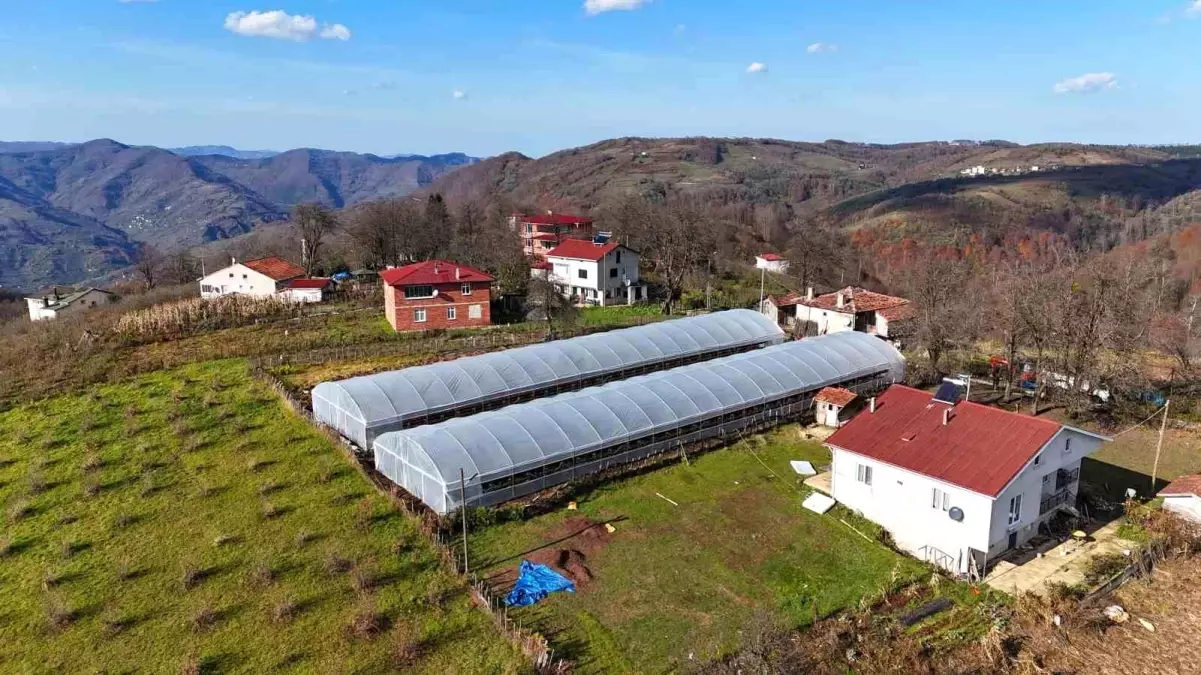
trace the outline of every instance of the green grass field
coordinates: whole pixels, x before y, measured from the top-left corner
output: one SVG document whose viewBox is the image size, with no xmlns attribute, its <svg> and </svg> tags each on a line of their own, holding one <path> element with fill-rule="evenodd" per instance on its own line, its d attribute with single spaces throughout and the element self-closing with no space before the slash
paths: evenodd
<svg viewBox="0 0 1201 675">
<path fill-rule="evenodd" d="M 595 522 L 613 522 L 616 530 L 603 545 L 590 548 L 585 563 L 595 578 L 575 594 L 558 594 L 513 616 L 544 631 L 561 655 L 579 661 L 578 673 L 659 672 L 685 667 L 691 658 L 702 662 L 731 652 L 741 644 L 740 632 L 763 613 L 785 626 L 801 626 L 927 574 L 925 567 L 857 534 L 843 519 L 871 538 L 878 531 L 839 509 L 821 517 L 801 508 L 803 487 L 788 460 L 829 461 L 829 452 L 816 443 L 802 440 L 795 425 L 698 458 L 607 486 L 580 498 L 578 511 L 562 509 L 535 519 L 490 526 L 472 536 L 471 555 L 494 576 L 512 569 L 530 552 L 573 532 L 581 515 Z M 575 545 L 572 539 L 555 542 L 551 548 L 569 550 Z"/>
<path fill-rule="evenodd" d="M 411 520 L 375 491 L 339 451 L 248 376 L 244 361 L 223 361 L 163 372 L 19 407 L 0 414 L 0 519 L 0 673 L 131 672 L 319 672 L 505 673 L 523 671 L 523 659 L 471 603 L 463 584 L 445 571 Z"/>
</svg>

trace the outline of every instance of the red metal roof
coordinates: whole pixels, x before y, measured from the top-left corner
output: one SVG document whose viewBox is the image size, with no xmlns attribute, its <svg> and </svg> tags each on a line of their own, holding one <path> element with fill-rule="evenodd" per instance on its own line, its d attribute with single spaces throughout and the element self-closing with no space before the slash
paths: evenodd
<svg viewBox="0 0 1201 675">
<path fill-rule="evenodd" d="M 833 404 L 844 408 L 852 402 L 857 397 L 856 393 L 842 388 L 834 387 L 827 387 L 819 391 L 814 400 L 822 401 Z"/>
<path fill-rule="evenodd" d="M 555 225 L 591 225 L 594 221 L 592 218 L 567 214 L 561 214 L 549 212 L 548 213 L 532 215 L 516 214 L 519 222 L 524 223 Z"/>
<path fill-rule="evenodd" d="M 766 261 L 779 261 L 784 259 L 780 255 L 773 253 L 765 253 L 758 256 L 762 259 Z"/>
<path fill-rule="evenodd" d="M 303 278 L 301 279 L 294 279 L 288 282 L 287 287 L 295 289 L 323 289 L 331 284 L 330 278 Z"/>
<path fill-rule="evenodd" d="M 540 241 L 557 241 L 559 237 L 553 234 L 538 234 L 530 238 Z"/>
<path fill-rule="evenodd" d="M 284 281 L 305 275 L 305 269 L 279 257 L 266 257 L 259 259 L 246 261 L 241 264 L 276 281 Z"/>
<path fill-rule="evenodd" d="M 429 260 L 384 271 L 380 275 L 384 282 L 391 286 L 429 285 L 492 281 L 494 277 L 478 269 L 445 260 Z"/>
<path fill-rule="evenodd" d="M 797 304 L 844 313 L 853 313 L 884 310 L 901 306 L 910 302 L 906 299 L 873 292 L 857 287 L 848 287 L 836 292 L 820 295 L 811 300 L 806 300 L 803 295 L 798 295 L 795 303 L 787 304 Z M 844 306 L 839 309 L 837 301 L 840 292 L 844 299 Z"/>
<path fill-rule="evenodd" d="M 1174 496 L 1186 496 L 1201 497 L 1201 474 L 1196 474 L 1181 477 L 1172 482 L 1157 494 L 1161 497 Z"/>
<path fill-rule="evenodd" d="M 845 450 L 959 486 L 995 498 L 1063 426 L 1057 423 L 966 401 L 955 406 L 933 401 L 932 394 L 895 384 L 877 399 L 875 413 L 861 413 L 827 439 L 828 446 Z M 950 423 L 943 425 L 943 410 L 951 409 Z"/>
<path fill-rule="evenodd" d="M 551 263 L 543 261 L 539 261 L 531 263 L 531 269 L 540 270 L 549 270 L 553 269 L 553 265 Z"/>
<path fill-rule="evenodd" d="M 559 257 L 595 261 L 599 261 L 606 255 L 620 246 L 616 241 L 598 245 L 588 240 L 569 239 L 564 241 L 545 255 L 549 257 Z"/>
</svg>

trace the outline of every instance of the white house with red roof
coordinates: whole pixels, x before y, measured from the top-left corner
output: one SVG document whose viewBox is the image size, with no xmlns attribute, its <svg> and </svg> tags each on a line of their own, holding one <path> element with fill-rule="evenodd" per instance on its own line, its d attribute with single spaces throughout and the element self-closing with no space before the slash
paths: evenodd
<svg viewBox="0 0 1201 675">
<path fill-rule="evenodd" d="M 542 259 L 553 249 L 566 240 L 573 239 L 590 240 L 594 234 L 594 222 L 592 218 L 570 214 L 558 213 L 549 210 L 542 214 L 529 215 L 521 213 L 515 213 L 510 216 L 510 225 L 517 233 L 521 240 L 524 252 L 527 256 Z"/>
<path fill-rule="evenodd" d="M 945 402 L 917 389 L 894 385 L 827 439 L 826 445 L 833 453 L 832 497 L 890 532 L 897 546 L 948 571 L 980 577 L 999 555 L 1024 544 L 1037 534 L 1040 526 L 1059 510 L 1075 508 L 1081 460 L 1101 447 L 1108 438 L 1059 423 L 969 402 Z"/>
<path fill-rule="evenodd" d="M 783 273 L 787 271 L 789 267 L 789 261 L 778 254 L 774 253 L 764 253 L 755 257 L 756 261 L 755 268 L 765 270 L 771 272 Z"/>
<path fill-rule="evenodd" d="M 638 252 L 616 242 L 597 242 L 586 240 L 569 239 L 564 241 L 546 254 L 545 262 L 533 266 L 532 275 L 546 278 L 560 288 L 565 296 L 572 298 L 580 305 L 628 305 L 647 299 L 646 288 L 640 281 Z"/>
<path fill-rule="evenodd" d="M 404 331 L 487 326 L 491 324 L 490 311 L 492 275 L 475 268 L 446 260 L 429 260 L 383 271 L 380 275 L 385 297 L 385 312 L 390 325 L 397 331 Z"/>
<path fill-rule="evenodd" d="M 200 292 L 202 298 L 214 298 L 226 295 L 245 295 L 257 297 L 268 297 L 277 295 L 288 288 L 288 282 L 305 277 L 305 268 L 275 256 L 239 262 L 233 258 L 230 265 L 207 275 L 200 280 Z"/>
<path fill-rule="evenodd" d="M 1171 483 L 1157 494 L 1163 499 L 1163 508 L 1201 525 L 1201 474 L 1194 474 L 1181 477 Z"/>
</svg>

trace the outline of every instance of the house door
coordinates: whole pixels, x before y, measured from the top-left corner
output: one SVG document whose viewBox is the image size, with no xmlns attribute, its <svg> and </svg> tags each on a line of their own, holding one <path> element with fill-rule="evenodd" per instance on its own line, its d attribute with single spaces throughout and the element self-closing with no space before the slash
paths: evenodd
<svg viewBox="0 0 1201 675">
<path fill-rule="evenodd" d="M 1016 531 L 1009 534 L 1008 543 L 1008 549 L 1014 549 L 1017 545 L 1017 540 L 1018 534 Z"/>
</svg>

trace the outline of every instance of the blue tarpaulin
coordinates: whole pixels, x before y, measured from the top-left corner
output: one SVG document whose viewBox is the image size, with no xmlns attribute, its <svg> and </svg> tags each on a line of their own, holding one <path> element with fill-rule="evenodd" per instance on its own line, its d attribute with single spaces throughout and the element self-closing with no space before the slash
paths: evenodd
<svg viewBox="0 0 1201 675">
<path fill-rule="evenodd" d="M 527 606 L 535 604 L 551 593 L 562 591 L 574 593 L 576 588 L 571 581 L 544 565 L 535 564 L 523 559 L 520 565 L 519 579 L 505 601 L 508 606 Z"/>
</svg>

